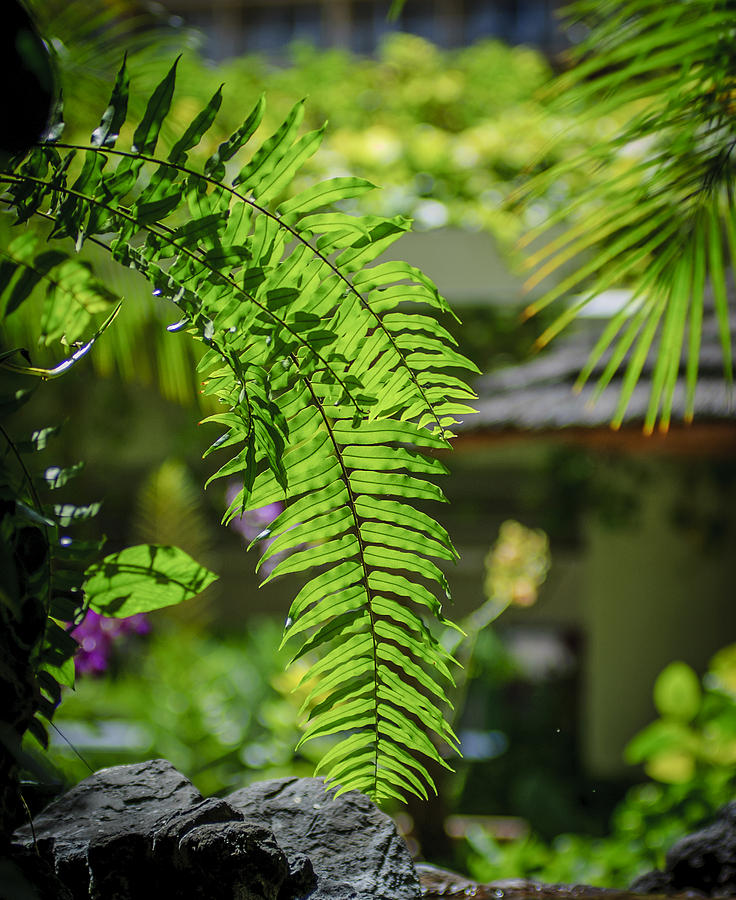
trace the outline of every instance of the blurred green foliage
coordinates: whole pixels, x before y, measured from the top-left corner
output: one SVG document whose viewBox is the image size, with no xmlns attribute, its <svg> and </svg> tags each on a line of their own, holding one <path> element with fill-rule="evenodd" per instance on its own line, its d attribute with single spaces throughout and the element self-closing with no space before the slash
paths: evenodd
<svg viewBox="0 0 736 900">
<path fill-rule="evenodd" d="M 527 47 L 511 47 L 489 39 L 458 50 L 444 50 L 413 34 L 392 34 L 382 44 L 375 58 L 362 57 L 342 49 L 319 49 L 303 43 L 290 46 L 287 66 L 280 66 L 260 55 L 246 55 L 212 67 L 189 46 L 184 49 L 170 121 L 188 122 L 221 83 L 226 86 L 219 118 L 191 159 L 205 158 L 242 122 L 243 112 L 265 90 L 268 94 L 268 109 L 257 137 L 275 129 L 296 101 L 308 96 L 304 127 L 313 128 L 329 123 L 321 149 L 294 180 L 289 190 L 294 194 L 319 178 L 351 173 L 377 182 L 383 189 L 360 201 L 361 212 L 411 215 L 420 229 L 448 224 L 489 231 L 508 249 L 525 228 L 536 224 L 588 182 L 592 174 L 578 170 L 563 175 L 534 205 L 510 209 L 504 202 L 532 174 L 573 155 L 614 128 L 615 120 L 578 121 L 575 110 L 552 112 L 551 97 L 544 91 L 552 72 L 543 55 Z M 170 54 L 149 52 L 129 60 L 133 82 L 144 89 L 161 78 L 169 64 Z M 85 107 L 78 104 L 67 112 L 67 139 L 81 139 L 97 124 Z M 51 20 L 45 27 L 52 30 L 58 21 Z M 67 56 L 74 59 L 73 44 Z"/>
<path fill-rule="evenodd" d="M 736 767 L 736 644 L 720 650 L 713 659 L 702 690 L 695 672 L 683 662 L 673 662 L 659 674 L 654 687 L 654 703 L 661 716 L 636 736 L 626 748 L 626 760 L 634 764 L 643 763 L 648 776 L 661 782 L 671 784 L 688 784 L 710 770 L 733 771 Z"/>
<path fill-rule="evenodd" d="M 610 835 L 604 838 L 565 834 L 548 843 L 533 834 L 509 843 L 501 843 L 480 826 L 472 826 L 467 834 L 465 863 L 472 876 L 481 882 L 500 878 L 531 878 L 550 883 L 580 883 L 609 887 L 627 887 L 637 876 L 650 869 L 662 867 L 666 851 L 679 838 L 693 830 L 735 795 L 736 783 L 736 643 L 716 653 L 701 683 L 690 667 L 678 661 L 671 664 L 658 676 L 653 695 L 661 717 L 633 738 L 625 751 L 628 762 L 643 764 L 652 781 L 631 788 L 612 814 Z"/>
<path fill-rule="evenodd" d="M 74 783 L 89 774 L 86 763 L 93 768 L 135 761 L 148 756 L 164 756 L 193 780 L 205 795 L 228 791 L 252 780 L 289 774 L 311 775 L 325 744 L 306 745 L 295 753 L 303 717 L 298 712 L 309 689 L 298 684 L 309 667 L 310 656 L 287 668 L 288 650 L 278 650 L 282 626 L 272 619 L 253 620 L 238 634 L 216 634 L 216 626 L 207 631 L 206 605 L 201 614 L 188 617 L 173 609 L 152 618 L 153 632 L 150 638 L 135 638 L 119 646 L 106 676 L 79 678 L 74 690 L 66 693 L 55 723 L 79 750 L 82 758 L 64 740 L 55 741 L 50 757 L 64 779 Z M 506 522 L 488 556 L 487 602 L 461 623 L 466 634 L 447 628 L 444 636 L 471 672 L 476 637 L 510 603 L 526 603 L 544 579 L 548 565 L 546 537 L 515 522 Z M 196 500 L 189 497 L 188 476 L 179 464 L 170 459 L 153 474 L 140 492 L 138 529 L 145 536 L 171 538 L 206 555 L 202 540 L 190 532 L 186 518 L 200 512 Z M 163 480 L 187 515 L 182 519 L 156 508 L 157 490 Z M 455 696 L 460 714 L 464 696 L 463 679 L 459 679 Z"/>
<path fill-rule="evenodd" d="M 154 757 L 163 757 L 189 776 L 205 795 L 231 791 L 253 780 L 288 775 L 311 775 L 322 748 L 308 746 L 295 755 L 293 749 L 300 736 L 298 711 L 303 698 L 298 690 L 292 693 L 307 666 L 286 668 L 288 653 L 276 651 L 282 630 L 278 623 L 268 619 L 254 622 L 242 634 L 202 634 L 201 629 L 174 625 L 170 617 L 154 624 L 154 634 L 144 643 L 140 639 L 124 648 L 108 678 L 80 678 L 74 691 L 67 692 L 55 723 L 93 769 Z M 61 738 L 52 745 L 49 757 L 65 781 L 76 782 L 90 773 L 86 764 Z"/>
</svg>

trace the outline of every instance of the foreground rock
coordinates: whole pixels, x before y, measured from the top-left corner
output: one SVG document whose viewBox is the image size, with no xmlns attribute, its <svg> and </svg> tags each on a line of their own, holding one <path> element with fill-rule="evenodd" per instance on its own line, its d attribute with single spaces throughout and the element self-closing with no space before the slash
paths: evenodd
<svg viewBox="0 0 736 900">
<path fill-rule="evenodd" d="M 35 846 L 42 861 L 48 864 L 75 900 L 143 900 L 165 896 L 193 900 L 296 900 L 306 895 L 316 882 L 312 870 L 304 861 L 293 870 L 270 830 L 250 821 L 224 801 L 212 798 L 205 800 L 192 784 L 167 761 L 153 760 L 145 763 L 104 769 L 87 778 L 49 806 L 34 819 Z M 14 839 L 28 850 L 35 848 L 31 828 L 27 827 L 17 831 Z"/>
<path fill-rule="evenodd" d="M 309 896 L 310 900 L 417 900 L 420 895 L 419 883 L 406 844 L 397 831 L 394 822 L 361 793 L 352 790 L 333 800 L 326 794 L 323 780 L 318 778 L 285 778 L 255 783 L 228 796 L 227 802 L 245 815 L 247 820 L 258 822 L 272 829 L 277 841 L 290 858 L 297 853 L 305 854 L 311 861 L 317 876 L 317 889 Z"/>
<path fill-rule="evenodd" d="M 391 819 L 363 795 L 351 791 L 334 800 L 326 792 L 322 778 L 286 778 L 257 783 L 221 799 L 204 799 L 192 784 L 165 760 L 153 761 L 101 770 L 52 803 L 29 826 L 15 832 L 13 846 L 0 860 L 0 899 L 5 900 L 157 900 L 165 897 L 188 900 L 399 900 L 470 898 L 478 900 L 616 900 L 637 895 L 583 886 L 548 885 L 526 881 L 498 881 L 485 885 L 425 864 L 415 866 Z M 632 892 L 736 898 L 736 805 L 725 807 L 712 825 L 678 842 L 668 853 L 665 871 L 648 873 L 632 884 Z"/>
<path fill-rule="evenodd" d="M 655 870 L 639 877 L 631 886 L 632 890 L 644 893 L 672 894 L 687 891 L 696 891 L 711 897 L 736 897 L 736 801 L 721 809 L 715 821 L 710 825 L 678 841 L 667 853 L 664 871 Z"/>
<path fill-rule="evenodd" d="M 7 849 L 0 857 L 0 897 L 4 900 L 75 900 L 71 893 L 54 873 L 52 866 L 40 859 L 32 849 L 15 846 Z"/>
<path fill-rule="evenodd" d="M 51 804 L 29 826 L 15 832 L 15 858 L 6 870 L 22 882 L 35 857 L 45 872 L 44 885 L 34 897 L 52 900 L 142 900 L 171 897 L 177 900 L 368 900 L 420 900 L 419 883 L 409 854 L 391 819 L 360 793 L 350 791 L 334 801 L 325 791 L 323 780 L 290 778 L 263 782 L 236 792 L 225 800 L 202 797 L 193 785 L 165 760 L 153 760 L 145 763 L 104 769 L 89 777 Z M 55 895 L 52 884 L 64 885 Z"/>
</svg>

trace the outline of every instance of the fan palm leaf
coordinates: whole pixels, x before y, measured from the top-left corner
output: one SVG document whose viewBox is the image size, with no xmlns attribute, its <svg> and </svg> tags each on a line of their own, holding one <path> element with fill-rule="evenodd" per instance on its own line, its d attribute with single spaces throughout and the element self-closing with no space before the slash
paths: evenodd
<svg viewBox="0 0 736 900">
<path fill-rule="evenodd" d="M 683 366 L 687 390 L 686 419 L 693 418 L 704 302 L 709 284 L 719 328 L 725 376 L 730 385 L 733 379 L 727 279 L 728 262 L 734 263 L 734 146 L 733 106 L 736 87 L 736 57 L 731 4 L 722 0 L 695 0 L 664 5 L 648 0 L 583 2 L 572 5 L 568 13 L 587 27 L 589 35 L 574 51 L 575 66 L 557 80 L 560 102 L 588 110 L 587 115 L 605 116 L 613 111 L 630 113 L 617 136 L 587 149 L 580 156 L 546 172 L 528 186 L 531 195 L 575 169 L 592 171 L 591 185 L 526 238 L 528 243 L 541 238 L 542 248 L 529 257 L 531 287 L 572 261 L 574 269 L 528 308 L 529 315 L 577 291 L 580 296 L 540 338 L 540 346 L 548 342 L 594 298 L 612 287 L 630 287 L 631 300 L 605 331 L 579 381 L 581 386 L 605 352 L 610 355 L 599 385 L 603 389 L 618 368 L 625 366 L 621 395 L 612 425 L 619 426 L 647 355 L 656 348 L 657 358 L 644 430 L 669 428 L 675 384 Z M 568 225 L 561 235 L 551 237 L 550 229 L 566 220 Z"/>
</svg>

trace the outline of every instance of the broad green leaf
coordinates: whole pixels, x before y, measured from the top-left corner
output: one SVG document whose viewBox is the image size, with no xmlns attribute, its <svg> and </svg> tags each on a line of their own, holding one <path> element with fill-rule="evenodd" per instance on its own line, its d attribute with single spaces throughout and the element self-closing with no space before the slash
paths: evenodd
<svg viewBox="0 0 736 900">
<path fill-rule="evenodd" d="M 296 526 L 282 534 L 271 542 L 268 547 L 263 553 L 259 562 L 258 568 L 276 553 L 299 546 L 309 540 L 313 542 L 322 541 L 335 537 L 354 526 L 354 519 L 349 509 L 343 507 L 313 518 L 309 522 Z"/>
<path fill-rule="evenodd" d="M 295 221 L 297 217 L 331 205 L 337 201 L 356 197 L 375 189 L 375 185 L 365 179 L 353 177 L 337 177 L 319 183 L 308 188 L 280 204 L 277 211 L 281 217 L 290 221 Z"/>
<path fill-rule="evenodd" d="M 99 563 L 95 563 L 85 571 L 84 593 L 90 608 L 103 615 L 120 618 L 177 604 L 200 593 L 218 577 L 178 548 L 152 545 L 137 545 L 107 556 Z"/>
<path fill-rule="evenodd" d="M 244 121 L 243 125 L 224 142 L 220 144 L 217 150 L 206 162 L 203 170 L 205 175 L 217 180 L 223 180 L 225 172 L 225 164 L 245 145 L 255 132 L 261 122 L 265 108 L 265 98 L 262 94 L 255 106 Z"/>
<path fill-rule="evenodd" d="M 321 573 L 313 578 L 301 589 L 292 603 L 287 622 L 287 631 L 290 623 L 312 604 L 318 602 L 335 593 L 360 582 L 363 573 L 360 565 L 352 561 L 347 561 Z"/>
<path fill-rule="evenodd" d="M 361 538 L 366 544 L 385 545 L 421 554 L 451 561 L 455 560 L 455 554 L 438 542 L 424 535 L 403 527 L 385 523 L 366 522 L 361 524 L 360 529 Z"/>
<path fill-rule="evenodd" d="M 352 490 L 356 493 L 361 493 L 379 496 L 394 496 L 442 502 L 447 502 L 441 490 L 434 484 L 409 475 L 381 472 L 352 471 L 350 475 L 349 482 Z"/>
<path fill-rule="evenodd" d="M 418 530 L 440 542 L 443 546 L 457 556 L 446 530 L 427 514 L 406 504 L 395 501 L 382 500 L 372 497 L 359 497 L 356 501 L 356 510 L 363 519 L 375 519 L 382 522 L 388 522 L 409 527 Z"/>
<path fill-rule="evenodd" d="M 380 733 L 393 740 L 395 745 L 402 745 L 408 749 L 418 751 L 451 771 L 451 767 L 439 755 L 435 747 L 427 737 L 411 720 L 385 703 L 381 708 L 381 716 L 378 723 L 378 729 Z"/>
<path fill-rule="evenodd" d="M 332 641 L 353 633 L 357 629 L 370 627 L 369 615 L 365 610 L 354 609 L 335 616 L 304 642 L 299 650 L 292 658 L 292 662 Z"/>
<path fill-rule="evenodd" d="M 287 634 L 289 638 L 300 632 L 319 626 L 330 617 L 338 617 L 346 613 L 355 611 L 365 607 L 367 597 L 365 589 L 362 585 L 355 585 L 323 598 L 318 606 L 291 617 L 287 627 Z"/>
<path fill-rule="evenodd" d="M 272 171 L 286 154 L 303 119 L 304 113 L 304 101 L 300 101 L 293 107 L 285 121 L 275 133 L 260 146 L 248 164 L 243 167 L 233 182 L 234 187 L 244 183 L 247 190 L 252 182 Z"/>
<path fill-rule="evenodd" d="M 59 684 L 73 688 L 75 683 L 75 667 L 73 655 L 68 657 L 61 665 L 55 666 L 49 663 L 44 663 L 41 670 L 45 672 Z"/>
<path fill-rule="evenodd" d="M 300 138 L 288 152 L 266 173 L 256 181 L 255 175 L 251 175 L 246 179 L 253 194 L 261 203 L 265 203 L 280 195 L 283 190 L 290 182 L 294 175 L 307 159 L 315 153 L 321 142 L 324 131 L 324 127 L 307 134 Z"/>
<path fill-rule="evenodd" d="M 685 723 L 691 721 L 698 712 L 701 702 L 701 693 L 699 680 L 692 668 L 681 662 L 673 662 L 662 671 L 655 682 L 654 691 L 654 702 L 660 714 Z"/>
<path fill-rule="evenodd" d="M 342 674 L 348 661 L 353 663 L 364 657 L 369 658 L 373 640 L 372 635 L 364 632 L 352 634 L 344 641 L 334 646 L 313 665 L 304 675 L 301 680 L 300 686 L 309 683 L 314 679 L 337 670 Z M 329 690 L 329 684 L 319 681 L 323 690 Z M 354 678 L 359 675 L 358 671 L 351 671 Z"/>
<path fill-rule="evenodd" d="M 297 749 L 308 740 L 321 736 L 338 733 L 343 730 L 358 728 L 375 722 L 375 708 L 372 699 L 355 699 L 342 704 L 314 718 L 305 731 L 297 745 Z"/>
<path fill-rule="evenodd" d="M 344 464 L 349 468 L 355 470 L 388 471 L 405 469 L 412 473 L 447 474 L 448 469 L 438 460 L 428 458 L 417 452 L 401 448 L 391 448 L 380 446 L 371 446 L 359 445 L 343 447 L 341 456 Z"/>
<path fill-rule="evenodd" d="M 444 622 L 441 612 L 441 602 L 427 588 L 393 572 L 374 571 L 369 574 L 368 585 L 378 591 L 388 592 L 407 599 L 431 610 L 440 620 Z"/>
<path fill-rule="evenodd" d="M 448 443 L 427 430 L 416 426 L 409 422 L 390 420 L 376 420 L 371 422 L 362 422 L 359 427 L 353 427 L 349 421 L 336 421 L 333 426 L 333 433 L 337 441 L 344 445 L 352 444 L 381 445 L 391 442 L 399 442 L 444 449 Z"/>
<path fill-rule="evenodd" d="M 375 660 L 370 656 L 365 656 L 350 657 L 349 666 L 349 672 L 344 664 L 338 668 L 334 668 L 328 673 L 322 673 L 317 683 L 306 698 L 302 707 L 301 712 L 305 710 L 318 699 L 329 695 L 333 690 L 337 689 L 341 691 L 347 686 L 364 684 L 367 678 L 369 684 L 373 679 L 376 667 Z M 369 635 L 359 635 L 368 651 L 373 642 Z"/>
</svg>

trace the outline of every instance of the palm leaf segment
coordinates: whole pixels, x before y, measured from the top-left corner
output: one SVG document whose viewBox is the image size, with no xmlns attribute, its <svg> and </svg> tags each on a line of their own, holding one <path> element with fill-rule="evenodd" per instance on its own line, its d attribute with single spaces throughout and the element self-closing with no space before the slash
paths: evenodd
<svg viewBox="0 0 736 900">
<path fill-rule="evenodd" d="M 406 263 L 386 262 L 368 266 L 409 227 L 402 218 L 352 217 L 334 208 L 335 202 L 360 195 L 373 186 L 358 178 L 332 178 L 272 207 L 304 160 L 318 148 L 321 131 L 298 135 L 303 107 L 299 103 L 278 131 L 255 150 L 226 187 L 224 175 L 260 123 L 263 101 L 197 172 L 187 166 L 187 156 L 212 124 L 220 104 L 219 90 L 163 160 L 154 156 L 158 133 L 172 100 L 176 65 L 152 95 L 127 152 L 115 146 L 127 112 L 128 81 L 124 66 L 119 73 L 109 106 L 88 148 L 44 144 L 14 171 L 0 176 L 20 220 L 39 214 L 53 220 L 53 235 L 103 243 L 117 260 L 146 274 L 158 293 L 176 302 L 183 319 L 172 328 L 186 329 L 209 347 L 200 365 L 207 376 L 205 388 L 224 408 L 208 419 L 226 427 L 210 450 L 229 449 L 233 455 L 210 479 L 238 476 L 244 485 L 223 520 L 280 499 L 290 503 L 272 527 L 275 537 L 266 554 L 292 550 L 271 575 L 314 570 L 292 605 L 284 637 L 298 640 L 298 658 L 316 651 L 318 659 L 309 672 L 309 722 L 303 740 L 332 735 L 334 742 L 319 768 L 343 788 L 358 788 L 379 799 L 426 793 L 433 780 L 414 752 L 442 763 L 430 733 L 455 746 L 457 740 L 439 710 L 450 675 L 449 660 L 425 623 L 424 614 L 442 618 L 440 596 L 447 594 L 447 582 L 435 561 L 455 558 L 447 532 L 411 502 L 444 499 L 429 477 L 444 471 L 442 464 L 419 451 L 446 448 L 453 424 L 468 411 L 472 392 L 447 370 L 473 367 L 453 349 L 453 339 L 429 314 L 405 312 L 407 301 L 443 311 L 447 308 L 431 281 Z"/>
<path fill-rule="evenodd" d="M 663 431 L 669 426 L 682 355 L 685 359 L 686 419 L 693 418 L 706 276 L 710 279 L 728 383 L 732 383 L 732 354 L 726 286 L 726 258 L 736 262 L 736 208 L 734 204 L 734 94 L 736 82 L 732 5 L 724 0 L 692 0 L 663 4 L 650 0 L 609 0 L 603 3 L 580 0 L 568 12 L 589 29 L 589 37 L 575 49 L 576 66 L 556 82 L 562 101 L 598 117 L 619 115 L 625 123 L 615 137 L 550 170 L 529 186 L 532 195 L 554 183 L 564 184 L 569 171 L 591 171 L 590 185 L 528 237 L 530 242 L 569 217 L 574 221 L 560 235 L 547 238 L 542 248 L 529 257 L 531 288 L 572 261 L 573 271 L 528 308 L 530 315 L 573 290 L 583 293 L 549 328 L 539 341 L 545 345 L 594 297 L 615 286 L 632 287 L 631 299 L 605 329 L 578 381 L 582 385 L 609 348 L 613 348 L 596 389 L 599 395 L 622 365 L 626 367 L 613 426 L 619 426 L 647 356 L 659 336 L 659 349 L 644 428 L 651 432 L 658 418 Z"/>
</svg>

